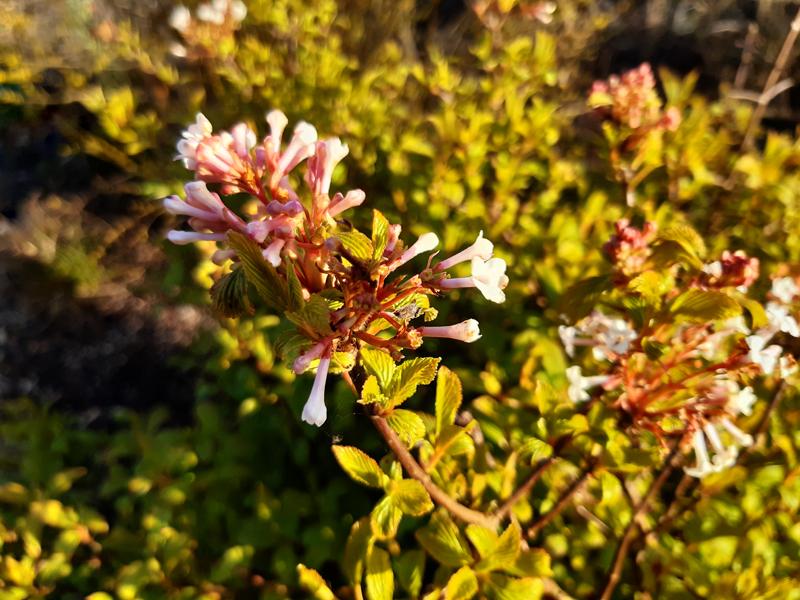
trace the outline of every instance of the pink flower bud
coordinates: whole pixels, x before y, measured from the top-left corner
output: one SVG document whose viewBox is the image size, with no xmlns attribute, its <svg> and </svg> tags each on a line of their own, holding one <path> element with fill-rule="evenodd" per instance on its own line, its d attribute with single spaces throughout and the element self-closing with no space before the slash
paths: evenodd
<svg viewBox="0 0 800 600">
<path fill-rule="evenodd" d="M 361 205 L 365 199 L 365 193 L 359 189 L 348 191 L 344 197 L 339 193 L 335 194 L 328 209 L 328 213 L 332 218 L 349 209 Z"/>
<path fill-rule="evenodd" d="M 478 340 L 481 336 L 478 320 L 470 319 L 457 324 L 446 326 L 437 326 L 421 327 L 417 329 L 417 332 L 424 337 L 441 338 L 447 338 L 470 343 Z"/>
</svg>

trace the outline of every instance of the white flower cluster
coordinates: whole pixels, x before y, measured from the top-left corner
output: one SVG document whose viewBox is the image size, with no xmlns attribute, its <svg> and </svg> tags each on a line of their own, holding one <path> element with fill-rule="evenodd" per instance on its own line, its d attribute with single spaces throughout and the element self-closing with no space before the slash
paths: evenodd
<svg viewBox="0 0 800 600">
<path fill-rule="evenodd" d="M 573 357 L 577 346 L 591 346 L 593 355 L 596 360 L 613 360 L 629 351 L 631 343 L 637 339 L 638 334 L 624 319 L 616 317 L 610 317 L 596 310 L 590 315 L 580 321 L 574 326 L 559 326 L 558 333 L 566 352 L 568 356 Z"/>
</svg>

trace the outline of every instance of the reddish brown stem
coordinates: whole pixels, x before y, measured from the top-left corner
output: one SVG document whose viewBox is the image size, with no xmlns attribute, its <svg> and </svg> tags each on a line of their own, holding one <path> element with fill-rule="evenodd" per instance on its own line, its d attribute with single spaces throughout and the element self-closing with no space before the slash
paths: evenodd
<svg viewBox="0 0 800 600">
<path fill-rule="evenodd" d="M 601 600 L 609 600 L 620 580 L 621 574 L 629 548 L 635 537 L 637 521 L 646 511 L 650 503 L 667 480 L 674 469 L 680 446 L 680 440 L 677 440 L 665 462 L 665 466 L 635 509 L 619 543 L 612 562 L 612 567 L 605 586 L 599 598 Z"/>
<path fill-rule="evenodd" d="M 477 524 L 492 530 L 496 529 L 499 523 L 499 518 L 469 508 L 459 503 L 436 485 L 428 474 L 419 464 L 389 425 L 384 417 L 377 415 L 371 415 L 370 419 L 408 475 L 421 483 L 434 502 L 448 511 L 457 519 L 467 523 Z"/>
<path fill-rule="evenodd" d="M 594 471 L 596 467 L 596 462 L 592 462 L 583 470 L 576 480 L 572 482 L 562 494 L 551 510 L 541 516 L 528 527 L 527 532 L 527 536 L 530 540 L 535 536 L 568 506 L 573 495 L 582 489 L 588 478 Z"/>
</svg>

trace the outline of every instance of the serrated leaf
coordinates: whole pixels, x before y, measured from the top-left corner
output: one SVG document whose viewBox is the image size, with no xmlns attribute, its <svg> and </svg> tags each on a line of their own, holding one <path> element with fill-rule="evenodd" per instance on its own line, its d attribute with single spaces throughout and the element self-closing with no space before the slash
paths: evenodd
<svg viewBox="0 0 800 600">
<path fill-rule="evenodd" d="M 389 389 L 395 372 L 395 362 L 387 352 L 376 348 L 368 347 L 362 347 L 359 353 L 360 359 L 363 366 L 367 373 L 376 377 L 381 389 L 385 391 Z"/>
<path fill-rule="evenodd" d="M 649 304 L 656 306 L 660 305 L 662 297 L 670 291 L 673 286 L 673 279 L 667 275 L 654 271 L 646 271 L 633 278 L 628 284 L 628 289 L 641 295 L 644 300 Z"/>
<path fill-rule="evenodd" d="M 374 375 L 369 375 L 362 386 L 361 397 L 358 402 L 362 404 L 377 404 L 382 405 L 388 400 L 382 392 L 376 376 Z"/>
<path fill-rule="evenodd" d="M 466 534 L 469 540 L 478 552 L 481 558 L 485 558 L 491 554 L 497 546 L 498 536 L 496 532 L 481 526 L 474 524 L 469 524 L 466 529 Z"/>
<path fill-rule="evenodd" d="M 425 555 L 423 551 L 419 550 L 412 550 L 404 553 L 396 560 L 396 566 L 395 570 L 399 584 L 408 594 L 412 598 L 418 598 L 422 587 L 425 563 Z"/>
<path fill-rule="evenodd" d="M 403 479 L 392 484 L 390 488 L 390 495 L 394 504 L 405 514 L 411 516 L 421 516 L 433 510 L 433 504 L 429 495 L 420 482 L 414 479 Z"/>
<path fill-rule="evenodd" d="M 335 596 L 323 578 L 316 570 L 309 568 L 302 564 L 298 564 L 297 569 L 300 586 L 308 592 L 316 600 L 336 600 Z"/>
<path fill-rule="evenodd" d="M 474 571 L 467 566 L 463 566 L 451 576 L 445 589 L 445 600 L 470 600 L 478 591 L 478 582 Z"/>
<path fill-rule="evenodd" d="M 302 329 L 317 337 L 323 337 L 332 333 L 330 326 L 330 310 L 325 299 L 318 294 L 314 294 L 299 310 L 285 312 L 287 319 Z"/>
<path fill-rule="evenodd" d="M 676 242 L 688 252 L 700 259 L 704 258 L 706 251 L 705 243 L 699 233 L 689 226 L 684 224 L 680 224 L 671 226 L 658 232 L 657 241 L 669 241 Z"/>
<path fill-rule="evenodd" d="M 339 233 L 335 236 L 349 256 L 361 263 L 365 264 L 371 262 L 373 255 L 373 246 L 371 240 L 364 234 L 354 229 L 354 230 Z"/>
<path fill-rule="evenodd" d="M 525 577 L 552 577 L 552 573 L 550 556 L 545 550 L 538 548 L 522 551 L 510 568 L 505 569 L 509 574 Z"/>
<path fill-rule="evenodd" d="M 682 317 L 694 322 L 706 322 L 731 318 L 741 315 L 742 307 L 738 302 L 723 292 L 711 290 L 690 289 L 679 296 L 673 301 L 670 310 L 674 315 Z"/>
<path fill-rule="evenodd" d="M 388 221 L 381 212 L 377 210 L 373 210 L 372 235 L 373 254 L 372 257 L 373 262 L 379 261 L 382 257 L 387 245 L 390 225 Z"/>
<path fill-rule="evenodd" d="M 392 407 L 397 406 L 413 395 L 419 385 L 426 385 L 432 382 L 435 377 L 440 358 L 425 357 L 407 360 L 396 367 L 390 386 L 386 391 Z"/>
<path fill-rule="evenodd" d="M 462 386 L 459 377 L 452 371 L 443 365 L 438 371 L 437 380 L 435 405 L 436 423 L 435 435 L 438 437 L 445 425 L 452 425 L 462 401 Z"/>
<path fill-rule="evenodd" d="M 613 282 L 610 276 L 606 275 L 600 275 L 591 277 L 577 282 L 568 288 L 562 295 L 559 302 L 560 310 L 573 322 L 577 321 L 588 314 L 595 306 L 600 296 L 605 292 L 613 289 Z"/>
<path fill-rule="evenodd" d="M 243 268 L 235 268 L 215 282 L 211 289 L 212 307 L 213 311 L 222 317 L 235 318 L 245 314 L 251 315 L 254 311 L 248 296 L 247 279 Z"/>
<path fill-rule="evenodd" d="M 394 593 L 394 575 L 392 571 L 388 552 L 378 547 L 373 547 L 368 555 L 366 565 L 366 591 L 368 600 L 392 600 Z"/>
<path fill-rule="evenodd" d="M 412 411 L 401 409 L 396 409 L 387 416 L 387 421 L 390 426 L 398 435 L 403 443 L 410 448 L 425 436 L 425 424 L 421 417 Z M 366 383 L 364 387 L 366 390 Z"/>
<path fill-rule="evenodd" d="M 395 504 L 391 496 L 388 495 L 383 497 L 373 509 L 370 516 L 370 521 L 373 535 L 378 539 L 391 539 L 396 535 L 397 529 L 402 518 L 402 512 Z"/>
<path fill-rule="evenodd" d="M 531 464 L 547 458 L 552 455 L 553 450 L 551 445 L 546 442 L 537 438 L 531 437 L 526 437 L 518 450 L 521 458 L 529 455 Z"/>
<path fill-rule="evenodd" d="M 256 291 L 268 307 L 274 310 L 282 312 L 290 308 L 289 292 L 288 285 L 272 265 L 265 260 L 262 254 L 261 249 L 255 242 L 248 237 L 238 232 L 229 232 L 227 236 L 230 246 L 236 253 L 240 261 L 248 282 Z"/>
<path fill-rule="evenodd" d="M 446 512 L 437 510 L 433 515 L 427 525 L 416 532 L 415 536 L 422 547 L 436 560 L 445 566 L 458 567 L 471 562 L 471 556 L 466 541 Z"/>
<path fill-rule="evenodd" d="M 354 523 L 351 529 L 345 548 L 344 556 L 342 562 L 343 569 L 350 583 L 354 586 L 360 585 L 362 578 L 365 558 L 367 555 L 372 544 L 372 531 L 369 517 L 364 517 Z"/>
<path fill-rule="evenodd" d="M 485 588 L 488 597 L 494 600 L 538 600 L 542 597 L 543 585 L 540 579 L 536 578 L 525 578 L 517 579 L 496 573 L 492 573 Z"/>
<path fill-rule="evenodd" d="M 351 446 L 333 445 L 332 449 L 337 460 L 342 468 L 354 481 L 370 487 L 382 488 L 387 480 L 386 476 L 380 468 L 377 462 L 369 456 L 357 448 Z"/>
<path fill-rule="evenodd" d="M 302 287 L 296 273 L 295 267 L 287 257 L 284 263 L 284 267 L 287 274 L 288 298 L 288 309 L 293 311 L 300 310 L 303 306 L 305 301 L 303 296 Z"/>
<path fill-rule="evenodd" d="M 301 334 L 294 330 L 289 330 L 280 333 L 273 342 L 273 348 L 277 356 L 284 360 L 291 361 L 299 355 L 302 350 L 308 346 L 310 342 L 309 338 Z"/>
<path fill-rule="evenodd" d="M 520 552 L 521 536 L 521 531 L 519 526 L 516 522 L 512 522 L 504 532 L 500 535 L 494 548 L 487 556 L 476 565 L 476 570 L 481 571 L 491 571 L 508 567 L 513 564 Z"/>
</svg>

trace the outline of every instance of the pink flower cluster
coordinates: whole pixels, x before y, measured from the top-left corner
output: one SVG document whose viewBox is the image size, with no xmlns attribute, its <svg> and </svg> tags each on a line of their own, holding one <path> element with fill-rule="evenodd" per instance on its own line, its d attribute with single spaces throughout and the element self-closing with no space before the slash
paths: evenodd
<svg viewBox="0 0 800 600">
<path fill-rule="evenodd" d="M 748 257 L 744 251 L 740 250 L 733 252 L 726 250 L 722 254 L 720 260 L 710 263 L 704 267 L 701 282 L 704 286 L 720 288 L 725 287 L 736 287 L 745 292 L 759 277 L 759 260 L 754 257 Z"/>
<path fill-rule="evenodd" d="M 473 245 L 433 265 L 431 256 L 423 270 L 411 276 L 399 274 L 399 269 L 417 257 L 434 251 L 440 242 L 434 233 L 424 233 L 409 247 L 400 240 L 401 225 L 389 223 L 378 211 L 374 212 L 372 240 L 338 218 L 345 211 L 363 204 L 366 194 L 360 189 L 331 194 L 331 182 L 335 168 L 349 150 L 337 137 L 319 140 L 314 126 L 300 121 L 285 145 L 283 139 L 288 120 L 282 112 L 272 111 L 266 117 L 270 133 L 259 142 L 251 127 L 241 122 L 228 131 L 216 132 L 202 113 L 183 133 L 177 145 L 178 159 L 195 174 L 195 180 L 185 185 L 185 200 L 173 195 L 163 202 L 167 211 L 187 218 L 191 231 L 171 230 L 167 236 L 173 243 L 216 242 L 219 246 L 212 259 L 219 264 L 240 258 L 228 243 L 232 234 L 244 236 L 285 281 L 298 281 L 304 301 L 323 306 L 329 317 L 325 325 L 304 323 L 296 314 L 291 317 L 308 343 L 292 367 L 299 374 L 317 364 L 317 377 L 302 419 L 319 426 L 326 420 L 324 393 L 326 375 L 337 355 L 348 355 L 352 365 L 362 345 L 377 346 L 399 360 L 402 350 L 419 348 L 424 338 L 447 338 L 471 343 L 480 337 L 479 323 L 472 318 L 450 326 L 412 326 L 411 321 L 421 315 L 435 316 L 426 311 L 425 297 L 460 288 L 475 288 L 489 301 L 503 303 L 508 280 L 505 261 L 493 256 L 494 246 L 480 231 Z M 248 214 L 237 214 L 226 203 L 224 196 L 243 193 L 252 196 L 254 208 Z M 470 275 L 452 278 L 447 271 L 462 263 L 470 263 Z M 302 163 L 306 166 L 302 178 L 295 172 Z M 302 180 L 304 187 L 294 187 Z"/>
<path fill-rule="evenodd" d="M 656 89 L 656 82 L 652 69 L 648 63 L 644 63 L 638 67 L 626 72 L 621 76 L 613 75 L 604 81 L 597 81 L 592 85 L 589 101 L 590 105 L 597 107 L 601 113 L 632 130 L 657 128 L 674 131 L 680 123 L 680 112 L 674 107 L 662 112 L 662 103 Z"/>
<path fill-rule="evenodd" d="M 656 232 L 656 225 L 651 222 L 646 222 L 641 230 L 633 226 L 627 219 L 621 219 L 615 223 L 615 233 L 603 247 L 604 252 L 609 261 L 622 273 L 626 275 L 640 272 L 650 254 L 650 242 L 654 239 Z"/>
</svg>

